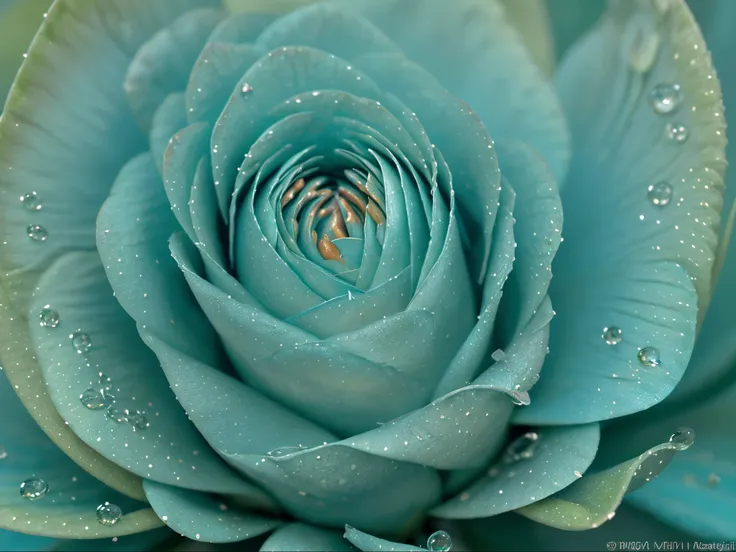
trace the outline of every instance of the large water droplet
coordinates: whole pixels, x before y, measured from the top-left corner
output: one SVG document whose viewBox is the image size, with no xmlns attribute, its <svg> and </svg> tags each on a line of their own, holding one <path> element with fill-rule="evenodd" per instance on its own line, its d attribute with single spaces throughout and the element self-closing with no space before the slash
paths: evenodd
<svg viewBox="0 0 736 552">
<path fill-rule="evenodd" d="M 87 408 L 91 410 L 98 410 L 106 408 L 110 406 L 111 398 L 98 390 L 93 388 L 89 388 L 80 395 L 80 402 Z"/>
<path fill-rule="evenodd" d="M 60 317 L 59 313 L 55 310 L 51 309 L 49 305 L 47 305 L 39 312 L 40 326 L 45 327 L 56 328 L 60 322 Z"/>
<path fill-rule="evenodd" d="M 664 207 L 670 203 L 673 193 L 673 188 L 669 183 L 662 181 L 650 186 L 649 185 L 647 197 L 652 204 L 659 207 Z"/>
<path fill-rule="evenodd" d="M 669 437 L 669 442 L 675 445 L 675 446 L 679 451 L 683 451 L 689 448 L 695 442 L 695 433 L 693 429 L 686 427 L 681 427 Z"/>
<path fill-rule="evenodd" d="M 43 226 L 37 225 L 29 225 L 27 228 L 27 233 L 28 237 L 34 241 L 43 242 L 48 238 L 48 232 Z"/>
<path fill-rule="evenodd" d="M 638 353 L 638 359 L 641 364 L 648 367 L 656 367 L 661 364 L 660 353 L 658 349 L 653 347 L 646 347 L 641 349 Z"/>
<path fill-rule="evenodd" d="M 70 335 L 70 337 L 72 344 L 75 349 L 79 354 L 83 354 L 89 351 L 92 345 L 90 337 L 86 334 L 80 331 L 77 331 Z"/>
<path fill-rule="evenodd" d="M 133 412 L 128 412 L 127 417 L 127 422 L 132 426 L 134 430 L 143 430 L 149 428 L 150 424 L 147 419 L 144 412 L 138 411 L 137 410 Z"/>
<path fill-rule="evenodd" d="M 21 196 L 20 200 L 24 208 L 29 211 L 33 212 L 38 211 L 42 209 L 42 202 L 40 197 L 34 190 Z"/>
<path fill-rule="evenodd" d="M 37 500 L 43 498 L 48 493 L 49 489 L 47 482 L 39 478 L 31 478 L 22 482 L 20 486 L 20 493 L 22 497 L 28 500 Z"/>
<path fill-rule="evenodd" d="M 666 136 L 671 140 L 677 143 L 682 143 L 686 142 L 689 136 L 689 132 L 687 128 L 684 124 L 678 123 L 669 123 L 666 127 Z"/>
<path fill-rule="evenodd" d="M 248 83 L 244 83 L 241 88 L 241 92 L 243 96 L 249 96 L 254 90 L 254 88 Z"/>
<path fill-rule="evenodd" d="M 451 536 L 447 532 L 439 530 L 430 535 L 427 541 L 427 547 L 429 551 L 436 552 L 447 552 L 451 550 L 453 544 Z"/>
<path fill-rule="evenodd" d="M 126 423 L 128 420 L 128 416 L 127 411 L 115 407 L 111 407 L 106 410 L 105 414 L 107 418 L 119 424 Z"/>
<path fill-rule="evenodd" d="M 515 462 L 527 459 L 532 458 L 539 441 L 539 434 L 535 432 L 527 432 L 516 439 L 507 447 L 504 458 L 506 462 Z"/>
<path fill-rule="evenodd" d="M 97 506 L 96 512 L 97 522 L 103 525 L 111 526 L 117 523 L 122 517 L 122 511 L 120 507 L 114 504 L 106 502 Z"/>
<path fill-rule="evenodd" d="M 623 332 L 621 328 L 615 326 L 605 327 L 603 332 L 602 337 L 606 344 L 611 345 L 618 345 L 622 340 L 622 336 Z"/>
<path fill-rule="evenodd" d="M 676 111 L 681 103 L 683 97 L 681 87 L 676 84 L 661 84 L 654 87 L 650 94 L 650 103 L 654 111 L 659 114 L 663 115 L 672 113 Z"/>
</svg>

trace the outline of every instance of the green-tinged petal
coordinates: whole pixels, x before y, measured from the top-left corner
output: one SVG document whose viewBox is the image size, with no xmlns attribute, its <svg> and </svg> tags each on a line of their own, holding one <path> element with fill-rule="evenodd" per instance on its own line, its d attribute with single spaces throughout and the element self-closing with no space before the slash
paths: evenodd
<svg viewBox="0 0 736 552">
<path fill-rule="evenodd" d="M 614 543 L 617 549 L 621 543 L 634 543 L 654 549 L 655 543 L 691 543 L 696 540 L 693 535 L 687 534 L 659 522 L 647 514 L 631 506 L 624 504 L 616 511 L 615 518 L 592 531 L 571 532 L 550 527 L 525 518 L 514 513 L 509 513 L 484 519 L 461 521 L 449 529 L 453 535 L 457 534 L 466 545 L 464 550 L 501 550 L 511 552 L 527 552 L 531 550 L 541 552 L 586 552 L 611 550 L 610 544 Z"/>
<path fill-rule="evenodd" d="M 187 10 L 209 4 L 215 0 L 186 0 L 152 5 L 148 0 L 59 0 L 53 4 L 31 46 L 8 99 L 0 126 L 0 230 L 4 243 L 0 257 L 3 268 L 3 281 L 10 299 L 21 311 L 40 274 L 54 257 L 67 250 L 94 247 L 94 227 L 97 211 L 107 195 L 117 172 L 126 161 L 145 147 L 145 141 L 131 116 L 121 84 L 135 50 L 154 33 Z M 19 199 L 34 190 L 43 204 L 40 210 L 25 209 Z M 43 242 L 29 238 L 28 225 L 41 225 L 48 235 Z"/>
<path fill-rule="evenodd" d="M 264 51 L 257 46 L 249 44 L 232 44 L 217 42 L 210 42 L 202 50 L 191 72 L 186 90 L 186 115 L 190 123 L 205 121 L 212 124 L 216 121 L 237 83 L 249 67 L 262 57 Z"/>
<path fill-rule="evenodd" d="M 0 419 L 0 439 L 3 455 L 0 477 L 0 528 L 29 534 L 61 538 L 89 539 L 108 538 L 150 530 L 162 526 L 153 511 L 141 504 L 117 493 L 89 475 L 64 454 L 38 427 L 14 394 L 10 382 L 0 373 L 0 400 L 3 406 L 3 415 Z M 116 523 L 108 526 L 97 522 L 96 508 L 105 501 L 119 505 L 125 515 Z M 47 487 L 45 494 L 35 500 L 24 498 L 21 493 L 21 483 L 32 479 L 41 480 Z"/>
<path fill-rule="evenodd" d="M 186 108 L 184 94 L 180 92 L 169 95 L 163 100 L 154 115 L 151 124 L 151 130 L 149 134 L 149 148 L 159 173 L 163 173 L 163 167 L 164 155 L 169 144 L 175 134 L 187 126 Z"/>
<path fill-rule="evenodd" d="M 575 43 L 579 39 L 589 30 L 605 11 L 606 5 L 606 0 L 546 0 L 548 5 L 548 11 L 552 29 L 557 59 L 562 58 Z M 511 2 L 514 0 L 505 0 Z"/>
<path fill-rule="evenodd" d="M 243 541 L 269 531 L 279 526 L 282 522 L 245 511 L 241 511 L 218 502 L 206 494 L 174 487 L 146 480 L 144 486 L 147 498 L 155 512 L 171 529 L 188 538 L 197 541 L 219 543 Z"/>
<path fill-rule="evenodd" d="M 255 2 L 248 0 L 246 1 L 254 11 L 246 13 L 231 13 L 226 19 L 221 22 L 209 37 L 209 42 L 236 43 L 254 43 L 263 30 L 280 16 L 280 14 L 270 13 L 266 6 L 259 6 L 259 2 Z M 227 6 L 229 2 L 225 0 L 224 4 Z"/>
<path fill-rule="evenodd" d="M 161 180 L 155 168 L 150 154 L 143 154 L 129 162 L 120 172 L 109 197 L 102 206 L 97 221 L 97 247 L 110 284 L 118 301 L 138 325 L 191 355 L 212 363 L 217 356 L 217 346 L 215 333 L 197 304 L 175 261 L 171 258 L 168 245 L 169 237 L 180 229 L 172 213 Z"/>
<path fill-rule="evenodd" d="M 4 338 L 1 359 L 4 372 L 24 406 L 36 422 L 59 449 L 65 452 L 85 471 L 114 489 L 133 498 L 144 499 L 141 479 L 106 459 L 79 439 L 56 409 L 50 397 L 41 369 L 35 356 L 29 333 L 28 321 L 11 309 L 4 287 L 0 286 L 0 334 Z M 39 313 L 35 313 L 33 321 L 40 324 Z"/>
<path fill-rule="evenodd" d="M 350 544 L 339 532 L 322 529 L 317 527 L 299 523 L 292 523 L 276 530 L 264 543 L 260 549 L 261 552 L 349 552 L 355 550 Z"/>
<path fill-rule="evenodd" d="M 633 458 L 602 471 L 587 473 L 577 481 L 554 495 L 519 509 L 516 512 L 536 522 L 560 529 L 571 531 L 580 531 L 596 528 L 613 518 L 627 491 L 634 490 L 644 485 L 659 474 L 664 469 L 675 454 L 684 449 L 683 445 L 672 442 L 664 442 Z"/>
<path fill-rule="evenodd" d="M 729 540 L 736 537 L 733 521 L 736 517 L 736 441 L 733 429 L 733 419 L 736 412 L 736 387 L 732 383 L 730 387 L 710 396 L 704 401 L 681 405 L 678 412 L 671 411 L 665 416 L 645 412 L 630 419 L 626 418 L 611 426 L 604 436 L 601 456 L 611 462 L 637 448 L 641 449 L 682 426 L 694 429 L 696 443 L 689 449 L 676 456 L 666 470 L 654 482 L 629 496 L 629 501 L 669 524 L 704 538 Z"/>
<path fill-rule="evenodd" d="M 165 98 L 171 93 L 183 91 L 186 87 L 193 66 L 208 37 L 224 16 L 224 12 L 214 9 L 201 9 L 189 11 L 158 32 L 149 40 L 139 48 L 128 69 L 124 84 L 129 104 L 140 126 L 146 131 L 150 129 L 154 114 Z"/>
<path fill-rule="evenodd" d="M 142 477 L 194 489 L 224 493 L 237 493 L 246 486 L 207 446 L 178 403 L 156 358 L 140 339 L 134 323 L 115 300 L 98 256 L 92 252 L 63 255 L 42 277 L 31 305 L 31 315 L 50 305 L 58 314 L 60 321 L 57 327 L 42 326 L 34 322 L 31 326 L 31 336 L 52 400 L 69 425 L 82 440 L 113 462 Z"/>
<path fill-rule="evenodd" d="M 401 543 L 392 542 L 363 532 L 347 525 L 345 527 L 344 538 L 355 546 L 358 550 L 369 551 L 406 552 L 425 551 L 423 548 Z"/>
<path fill-rule="evenodd" d="M 559 181 L 564 176 L 570 156 L 569 137 L 560 105 L 546 77 L 530 56 L 518 32 L 507 22 L 500 4 L 494 0 L 466 0 L 450 3 L 440 0 L 361 0 L 356 2 L 358 9 L 401 48 L 407 57 L 420 64 L 438 79 L 444 87 L 469 105 L 478 115 L 496 140 L 522 140 L 540 152 Z M 448 37 L 439 41 L 437 37 Z"/>
<path fill-rule="evenodd" d="M 517 29 L 532 58 L 547 75 L 553 75 L 555 64 L 555 52 L 550 17 L 546 0 L 501 0 L 505 10 L 506 17 L 509 23 Z"/>
<path fill-rule="evenodd" d="M 519 508 L 546 498 L 576 481 L 589 467 L 596 455 L 600 434 L 598 423 L 589 425 L 548 428 L 522 435 L 519 439 L 529 447 L 533 447 L 530 457 L 502 457 L 500 462 L 489 470 L 485 476 L 471 485 L 457 496 L 432 510 L 432 515 L 441 518 L 460 519 L 488 517 Z M 514 454 L 512 444 L 507 454 Z M 534 435 L 533 440 L 527 439 L 526 435 Z"/>
<path fill-rule="evenodd" d="M 601 23 L 567 57 L 558 74 L 558 85 L 570 122 L 576 150 L 570 173 L 562 191 L 567 236 L 556 258 L 550 294 L 558 315 L 551 329 L 550 352 L 540 381 L 532 393 L 532 405 L 519 414 L 520 423 L 578 423 L 612 418 L 644 410 L 664 400 L 681 378 L 693 349 L 698 307 L 705 308 L 710 292 L 722 203 L 725 135 L 719 86 L 699 31 L 686 6 L 679 0 L 667 3 L 615 2 Z M 677 108 L 666 114 L 670 104 L 661 100 L 664 87 L 678 85 L 682 100 L 673 95 Z M 621 329 L 621 343 L 602 337 L 605 332 L 618 334 Z"/>
</svg>

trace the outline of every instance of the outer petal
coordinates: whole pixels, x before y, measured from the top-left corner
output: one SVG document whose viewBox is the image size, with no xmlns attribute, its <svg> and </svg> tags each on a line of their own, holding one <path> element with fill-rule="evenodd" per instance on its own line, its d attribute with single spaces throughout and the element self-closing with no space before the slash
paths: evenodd
<svg viewBox="0 0 736 552">
<path fill-rule="evenodd" d="M 424 551 L 425 549 L 418 547 L 405 544 L 388 541 L 360 531 L 352 527 L 346 525 L 344 537 L 346 539 L 354 545 L 360 550 L 365 551 L 375 551 L 377 550 L 391 552 L 415 552 Z"/>
<path fill-rule="evenodd" d="M 356 549 L 337 532 L 325 530 L 317 527 L 298 523 L 293 523 L 276 530 L 266 541 L 260 549 L 261 552 L 349 552 Z"/>
<path fill-rule="evenodd" d="M 184 0 L 180 2 L 151 4 L 146 0 L 60 0 L 54 3 L 33 43 L 6 105 L 0 126 L 0 231 L 4 245 L 0 248 L 3 294 L 3 362 L 6 372 L 35 419 L 62 449 L 91 472 L 114 487 L 141 497 L 140 482 L 82 445 L 65 425 L 48 398 L 30 349 L 25 323 L 18 318 L 18 311 L 25 311 L 28 298 L 44 268 L 61 252 L 80 247 L 93 248 L 93 230 L 98 209 L 107 194 L 117 171 L 130 156 L 141 149 L 144 143 L 132 121 L 122 88 L 124 74 L 135 51 L 149 37 L 185 10 L 209 4 L 210 0 Z M 45 207 L 32 213 L 24 208 L 17 199 L 36 190 Z M 50 237 L 43 243 L 30 242 L 26 230 L 29 224 L 43 225 Z M 100 128 L 107 132 L 114 127 L 113 141 L 95 139 Z"/>
<path fill-rule="evenodd" d="M 120 495 L 93 478 L 78 466 L 48 439 L 38 427 L 14 394 L 11 386 L 4 375 L 0 373 L 0 398 L 4 415 L 0 418 L 0 439 L 3 455 L 0 477 L 0 528 L 24 533 L 61 538 L 94 539 L 136 533 L 160 527 L 161 523 L 150 509 L 144 509 L 142 504 Z M 105 501 L 118 504 L 126 515 L 114 526 L 105 526 L 98 523 L 95 517 L 95 508 Z M 23 498 L 18 490 L 21 482 L 31 478 L 42 478 L 48 485 L 48 492 L 44 497 L 32 502 Z"/>
<path fill-rule="evenodd" d="M 722 201 L 724 132 L 720 91 L 704 44 L 686 6 L 679 0 L 667 3 L 615 2 L 604 20 L 566 59 L 557 80 L 571 123 L 576 148 L 572 168 L 562 193 L 567 237 L 557 256 L 551 296 L 558 312 L 542 377 L 532 394 L 532 405 L 519 414 L 520 423 L 577 423 L 621 416 L 647 408 L 665 399 L 682 376 L 693 347 L 698 304 L 703 308 L 709 298 Z M 678 84 L 684 97 L 675 114 L 658 113 L 651 102 L 654 86 Z M 640 350 L 647 347 L 659 348 L 662 366 L 648 367 L 636 360 Z M 606 327 L 621 327 L 624 341 L 612 347 L 601 337 Z M 671 188 L 656 205 L 647 191 L 661 182 L 660 194 Z M 688 136 L 674 132 L 682 124 Z"/>
<path fill-rule="evenodd" d="M 139 339 L 133 322 L 114 299 L 99 258 L 91 253 L 69 253 L 59 259 L 41 279 L 31 307 L 33 315 L 49 304 L 58 312 L 61 320 L 58 327 L 44 327 L 34 323 L 31 328 L 31 336 L 54 404 L 80 438 L 110 460 L 140 476 L 175 485 L 214 492 L 247 492 L 247 487 L 217 457 L 186 418 L 155 358 Z M 80 398 L 89 389 L 99 390 L 108 386 L 116 401 L 111 405 L 119 410 L 144 411 L 150 427 L 140 428 L 127 423 L 117 424 L 101 408 L 89 409 Z M 91 347 L 86 350 L 75 349 L 73 337 L 82 332 L 89 337 Z"/>
</svg>

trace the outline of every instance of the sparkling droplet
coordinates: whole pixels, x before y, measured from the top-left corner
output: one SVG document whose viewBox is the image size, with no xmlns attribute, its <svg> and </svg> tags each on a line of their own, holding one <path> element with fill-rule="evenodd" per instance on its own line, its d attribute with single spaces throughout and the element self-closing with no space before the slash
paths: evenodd
<svg viewBox="0 0 736 552">
<path fill-rule="evenodd" d="M 689 136 L 689 132 L 686 126 L 680 123 L 669 123 L 666 127 L 666 134 L 669 139 L 677 143 L 682 143 L 686 142 Z"/>
<path fill-rule="evenodd" d="M 451 550 L 453 544 L 451 536 L 446 531 L 437 531 L 428 537 L 427 544 L 428 550 L 434 552 L 447 552 Z"/>
<path fill-rule="evenodd" d="M 38 211 L 42 209 L 42 202 L 40 196 L 34 191 L 33 191 L 21 196 L 20 200 L 25 209 L 32 212 Z"/>
<path fill-rule="evenodd" d="M 254 88 L 248 83 L 244 83 L 241 88 L 241 93 L 245 96 L 247 96 L 251 94 L 254 90 Z"/>
<path fill-rule="evenodd" d="M 492 353 L 491 357 L 494 361 L 499 362 L 505 359 L 506 355 L 504 351 L 501 349 L 497 349 Z"/>
<path fill-rule="evenodd" d="M 650 94 L 650 103 L 654 111 L 658 114 L 664 115 L 672 113 L 676 111 L 681 103 L 683 97 L 681 87 L 676 84 L 661 84 L 654 87 Z"/>
<path fill-rule="evenodd" d="M 134 430 L 143 430 L 149 428 L 150 424 L 147 419 L 144 412 L 137 411 L 127 413 L 127 419 L 128 423 L 132 426 Z"/>
<path fill-rule="evenodd" d="M 505 457 L 506 462 L 515 462 L 527 459 L 532 458 L 539 441 L 540 435 L 536 432 L 528 432 L 516 439 L 506 448 Z"/>
<path fill-rule="evenodd" d="M 106 394 L 113 389 L 112 383 L 112 379 L 108 376 L 102 372 L 99 372 L 98 375 L 99 384 L 102 391 Z"/>
<path fill-rule="evenodd" d="M 119 424 L 128 422 L 127 411 L 119 409 L 120 408 L 111 407 L 106 410 L 105 414 L 107 418 Z"/>
<path fill-rule="evenodd" d="M 669 204 L 671 200 L 673 192 L 672 186 L 666 182 L 659 182 L 650 186 L 649 185 L 647 197 L 652 204 L 659 207 L 663 207 Z"/>
<path fill-rule="evenodd" d="M 97 507 L 96 512 L 97 522 L 103 525 L 111 526 L 117 523 L 122 517 L 122 511 L 120 507 L 114 504 L 106 502 Z"/>
<path fill-rule="evenodd" d="M 93 388 L 89 388 L 80 395 L 80 402 L 87 408 L 91 410 L 97 410 L 104 409 L 110 406 L 110 402 L 111 398 L 98 390 Z"/>
<path fill-rule="evenodd" d="M 575 474 L 576 478 L 582 478 L 583 476 L 582 472 L 576 470 L 575 472 L 574 470 L 574 476 Z"/>
<path fill-rule="evenodd" d="M 92 345 L 91 342 L 90 337 L 86 334 L 80 331 L 77 331 L 70 335 L 70 338 L 75 349 L 79 354 L 83 354 L 89 351 Z"/>
<path fill-rule="evenodd" d="M 514 404 L 518 406 L 527 406 L 531 403 L 529 394 L 525 391 L 509 390 L 505 392 L 511 399 Z"/>
<path fill-rule="evenodd" d="M 609 327 L 605 327 L 603 332 L 602 337 L 606 344 L 611 345 L 617 345 L 622 342 L 622 336 L 623 332 L 621 328 L 614 326 Z"/>
<path fill-rule="evenodd" d="M 27 233 L 28 237 L 34 241 L 43 242 L 48 238 L 48 232 L 43 226 L 37 225 L 29 225 L 27 228 Z"/>
<path fill-rule="evenodd" d="M 648 367 L 656 367 L 661 364 L 660 353 L 658 349 L 653 347 L 646 347 L 641 349 L 638 353 L 638 359 L 641 364 Z"/>
<path fill-rule="evenodd" d="M 20 493 L 23 498 L 30 500 L 37 500 L 42 498 L 49 492 L 49 486 L 43 479 L 37 478 L 31 478 L 22 482 L 20 486 Z"/>
<path fill-rule="evenodd" d="M 675 445 L 675 446 L 679 451 L 683 451 L 689 448 L 695 442 L 695 431 L 687 427 L 682 427 L 670 436 L 669 442 Z"/>
<path fill-rule="evenodd" d="M 51 306 L 47 305 L 39 312 L 40 324 L 42 327 L 46 327 L 55 328 L 59 325 L 60 321 L 60 316 L 58 312 L 49 307 Z"/>
<path fill-rule="evenodd" d="M 6 449 L 4 447 L 0 446 L 0 460 L 3 460 L 7 458 L 8 457 L 8 453 Z"/>
</svg>

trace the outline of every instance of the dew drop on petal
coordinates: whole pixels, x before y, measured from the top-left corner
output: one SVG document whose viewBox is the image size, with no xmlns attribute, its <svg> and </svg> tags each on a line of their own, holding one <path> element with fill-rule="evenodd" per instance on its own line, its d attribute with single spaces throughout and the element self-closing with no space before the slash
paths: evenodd
<svg viewBox="0 0 736 552">
<path fill-rule="evenodd" d="M 127 422 L 132 426 L 134 430 L 143 430 L 149 428 L 150 424 L 147 419 L 144 412 L 136 411 L 127 413 Z"/>
<path fill-rule="evenodd" d="M 645 366 L 650 367 L 656 367 L 661 364 L 660 353 L 658 349 L 654 347 L 645 347 L 639 351 L 637 356 L 640 363 Z"/>
<path fill-rule="evenodd" d="M 113 407 L 111 407 L 106 410 L 105 414 L 107 418 L 119 424 L 126 423 L 128 419 L 126 411 Z"/>
<path fill-rule="evenodd" d="M 516 462 L 518 461 L 532 458 L 538 444 L 540 436 L 537 432 L 527 432 L 510 443 L 505 452 L 505 462 Z"/>
<path fill-rule="evenodd" d="M 47 305 L 39 312 L 40 325 L 43 327 L 55 328 L 59 325 L 60 321 L 60 315 L 56 310 L 52 309 Z"/>
<path fill-rule="evenodd" d="M 45 241 L 48 237 L 48 232 L 43 226 L 37 225 L 29 225 L 27 228 L 27 234 L 30 239 L 34 241 L 41 242 Z"/>
<path fill-rule="evenodd" d="M 89 351 L 92 345 L 89 335 L 80 331 L 76 331 L 69 336 L 75 349 L 79 354 L 83 354 Z"/>
<path fill-rule="evenodd" d="M 453 544 L 451 536 L 447 532 L 439 530 L 430 535 L 427 541 L 427 550 L 434 552 L 447 552 L 451 550 Z"/>
<path fill-rule="evenodd" d="M 671 140 L 676 143 L 682 143 L 686 142 L 689 136 L 689 131 L 685 125 L 680 123 L 669 123 L 666 127 L 666 136 Z"/>
<path fill-rule="evenodd" d="M 38 192 L 32 191 L 21 196 L 20 200 L 24 208 L 29 211 L 33 212 L 38 211 L 42 209 L 42 202 Z"/>
<path fill-rule="evenodd" d="M 695 442 L 695 431 L 687 427 L 682 427 L 670 436 L 669 441 L 671 443 L 680 451 L 686 450 Z"/>
<path fill-rule="evenodd" d="M 652 204 L 659 207 L 664 207 L 670 203 L 673 193 L 673 188 L 669 183 L 662 181 L 650 186 L 649 185 L 647 197 Z"/>
<path fill-rule="evenodd" d="M 247 82 L 242 85 L 241 90 L 242 95 L 246 97 L 250 95 L 254 90 L 254 88 Z"/>
<path fill-rule="evenodd" d="M 47 482 L 39 478 L 31 478 L 22 482 L 20 486 L 20 493 L 22 497 L 28 500 L 37 500 L 43 498 L 48 493 L 49 489 Z"/>
<path fill-rule="evenodd" d="M 120 507 L 114 504 L 107 502 L 99 505 L 96 510 L 96 516 L 98 523 L 108 526 L 115 525 L 122 517 L 122 511 Z"/>
<path fill-rule="evenodd" d="M 94 410 L 100 410 L 109 407 L 111 398 L 105 395 L 97 389 L 89 388 L 80 395 L 80 401 L 87 409 Z"/>
<path fill-rule="evenodd" d="M 681 87 L 676 84 L 659 84 L 653 88 L 650 94 L 650 104 L 655 112 L 662 115 L 670 114 L 676 111 L 681 103 L 683 98 Z"/>
<path fill-rule="evenodd" d="M 621 328 L 615 326 L 605 327 L 603 331 L 602 337 L 605 343 L 612 346 L 617 345 L 622 342 L 622 336 L 623 332 Z"/>
</svg>

